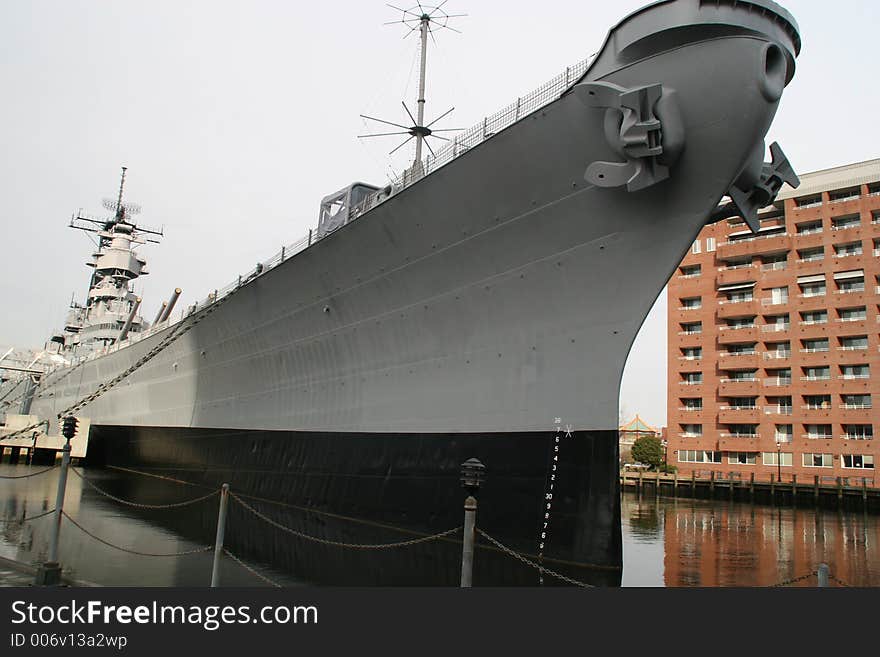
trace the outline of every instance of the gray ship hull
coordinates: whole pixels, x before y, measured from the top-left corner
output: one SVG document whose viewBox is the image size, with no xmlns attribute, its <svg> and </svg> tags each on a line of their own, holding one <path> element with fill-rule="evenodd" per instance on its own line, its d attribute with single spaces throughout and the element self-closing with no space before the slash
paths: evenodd
<svg viewBox="0 0 880 657">
<path fill-rule="evenodd" d="M 605 112 L 586 106 L 574 89 L 235 291 L 207 314 L 190 316 L 193 328 L 77 413 L 90 418 L 96 436 L 122 436 L 118 451 L 112 440 L 97 440 L 107 463 L 204 472 L 235 469 L 234 448 L 219 460 L 209 458 L 204 436 L 226 432 L 262 432 L 278 441 L 326 441 L 315 454 L 333 453 L 332 472 L 342 480 L 362 471 L 351 437 L 399 446 L 420 436 L 445 437 L 447 451 L 407 449 L 411 490 L 419 489 L 420 471 L 435 462 L 443 475 L 492 436 L 497 444 L 485 458 L 491 477 L 516 477 L 520 445 L 534 439 L 545 453 L 558 423 L 582 443 L 569 513 L 597 541 L 549 540 L 548 554 L 576 564 L 620 567 L 616 432 L 619 383 L 629 349 L 654 300 L 714 208 L 762 144 L 779 100 L 766 90 L 793 73 L 791 25 L 764 7 L 772 3 L 700 4 L 682 1 L 646 9 L 618 25 L 581 82 L 606 81 L 627 89 L 658 82 L 675 97 L 685 141 L 667 179 L 636 192 L 587 184 L 584 171 L 592 162 L 622 159 L 605 137 Z M 174 326 L 81 366 L 73 372 L 49 374 L 30 411 L 49 420 L 139 360 Z M 529 494 L 539 496 L 503 534 L 523 549 L 536 546 L 542 486 L 532 485 Z M 393 518 L 428 531 L 438 524 L 415 519 L 436 492 L 429 488 L 414 494 L 417 505 Z M 648 33 L 643 21 L 663 10 L 673 27 Z M 347 503 L 331 487 L 318 505 L 339 511 Z M 768 46 L 783 54 L 782 74 L 768 64 Z M 372 465 L 368 469 L 379 488 L 389 485 Z M 243 461 L 258 469 L 270 465 L 250 456 Z M 302 472 L 309 464 L 291 461 L 289 468 Z M 163 431 L 178 438 L 174 445 L 160 437 Z M 546 479 L 547 459 L 538 466 Z M 254 449 L 243 439 L 240 450 Z"/>
</svg>

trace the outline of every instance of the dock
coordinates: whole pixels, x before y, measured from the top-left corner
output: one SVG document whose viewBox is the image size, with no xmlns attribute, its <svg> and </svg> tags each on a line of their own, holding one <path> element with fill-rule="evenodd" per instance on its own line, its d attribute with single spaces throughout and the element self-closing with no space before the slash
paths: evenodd
<svg viewBox="0 0 880 657">
<path fill-rule="evenodd" d="M 622 470 L 619 478 L 621 490 L 633 490 L 639 493 L 689 498 L 716 499 L 755 503 L 775 503 L 822 508 L 831 508 L 880 513 L 880 488 L 875 487 L 874 477 L 832 477 L 815 475 L 812 480 L 799 480 L 797 475 L 782 475 L 781 480 L 774 474 L 768 479 L 756 478 L 754 472 L 747 476 L 711 471 L 696 471 L 686 474 L 643 471 L 634 472 Z"/>
</svg>

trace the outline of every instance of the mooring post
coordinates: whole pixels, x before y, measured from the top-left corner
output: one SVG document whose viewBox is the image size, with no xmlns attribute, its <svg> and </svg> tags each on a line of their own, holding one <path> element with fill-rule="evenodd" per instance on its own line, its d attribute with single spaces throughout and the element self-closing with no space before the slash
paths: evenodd
<svg viewBox="0 0 880 657">
<path fill-rule="evenodd" d="M 470 458 L 461 465 L 461 484 L 468 494 L 464 504 L 464 510 L 465 514 L 463 532 L 462 562 L 460 587 L 465 588 L 472 587 L 475 535 L 475 522 L 477 507 L 476 495 L 485 476 L 485 467 L 477 458 Z"/>
<path fill-rule="evenodd" d="M 754 503 L 754 489 L 755 475 L 754 471 L 750 473 L 749 491 L 750 499 L 750 503 Z"/>
<path fill-rule="evenodd" d="M 48 560 L 39 566 L 36 574 L 35 585 L 42 586 L 58 586 L 61 582 L 61 566 L 58 560 L 59 542 L 64 500 L 66 492 L 66 485 L 71 449 L 70 441 L 75 435 L 77 423 L 76 417 L 68 416 L 62 420 L 61 432 L 66 440 L 62 452 L 61 465 L 56 495 L 56 503 L 53 518 L 53 524 L 49 547 Z"/>
<path fill-rule="evenodd" d="M 693 498 L 695 494 L 696 470 L 692 470 L 691 485 L 691 497 Z"/>
<path fill-rule="evenodd" d="M 211 583 L 212 588 L 219 586 L 219 576 L 220 560 L 224 547 L 225 528 L 227 515 L 229 485 L 224 483 L 221 488 L 219 509 L 213 560 Z"/>
<path fill-rule="evenodd" d="M 838 509 L 842 505 L 843 495 L 843 491 L 841 477 L 836 477 L 837 491 Z"/>
<path fill-rule="evenodd" d="M 817 572 L 818 578 L 818 586 L 821 588 L 827 588 L 829 585 L 829 565 L 823 563 L 818 566 Z"/>
<path fill-rule="evenodd" d="M 817 507 L 819 503 L 820 488 L 819 485 L 819 475 L 814 475 L 814 502 Z"/>
</svg>

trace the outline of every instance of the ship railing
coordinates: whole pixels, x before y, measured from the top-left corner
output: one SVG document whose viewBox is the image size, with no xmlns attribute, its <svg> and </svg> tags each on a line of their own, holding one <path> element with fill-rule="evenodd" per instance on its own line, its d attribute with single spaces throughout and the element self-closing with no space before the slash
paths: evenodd
<svg viewBox="0 0 880 657">
<path fill-rule="evenodd" d="M 450 162 L 526 116 L 556 100 L 585 73 L 591 60 L 585 59 L 572 66 L 534 90 L 476 124 L 470 128 L 461 132 L 442 148 L 429 155 L 422 161 L 421 166 L 411 167 L 390 181 L 392 188 L 395 192 L 402 190 Z M 352 216 L 359 216 L 376 205 L 381 197 L 381 192 L 370 196 L 352 210 Z"/>
</svg>

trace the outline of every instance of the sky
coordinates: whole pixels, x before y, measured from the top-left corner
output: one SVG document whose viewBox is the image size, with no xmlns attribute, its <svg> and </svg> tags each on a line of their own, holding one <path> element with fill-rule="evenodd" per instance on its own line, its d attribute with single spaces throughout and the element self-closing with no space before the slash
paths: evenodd
<svg viewBox="0 0 880 657">
<path fill-rule="evenodd" d="M 415 111 L 418 38 L 396 23 L 403 15 L 381 2 L 296 3 L 280 0 L 218 1 L 1 0 L 0 5 L 0 154 L 0 223 L 0 345 L 40 347 L 52 331 L 60 329 L 72 294 L 81 301 L 87 289 L 91 248 L 87 234 L 66 227 L 76 211 L 101 216 L 103 198 L 115 198 L 121 165 L 127 166 L 126 198 L 143 206 L 138 219 L 145 225 L 165 228 L 163 243 L 139 248 L 152 272 L 135 283 L 148 321 L 175 287 L 183 288 L 183 308 L 305 235 L 316 223 L 320 199 L 356 180 L 382 184 L 413 155 L 408 145 L 389 158 L 397 138 L 358 140 L 357 134 L 385 131 L 359 117 L 360 113 L 404 123 L 403 99 Z M 442 29 L 428 48 L 427 119 L 456 108 L 435 127 L 467 128 L 599 49 L 608 29 L 645 1 L 552 0 L 547 2 L 449 0 L 442 9 L 468 15 L 449 21 L 460 33 Z M 880 156 L 876 131 L 869 123 L 880 101 L 874 66 L 880 3 L 856 0 L 791 0 L 783 3 L 799 21 L 803 43 L 796 76 L 785 93 L 766 143 L 778 139 L 797 171 L 805 172 Z M 630 354 L 621 390 L 621 416 L 639 413 L 648 423 L 666 423 L 666 293 L 660 295 Z"/>
</svg>

